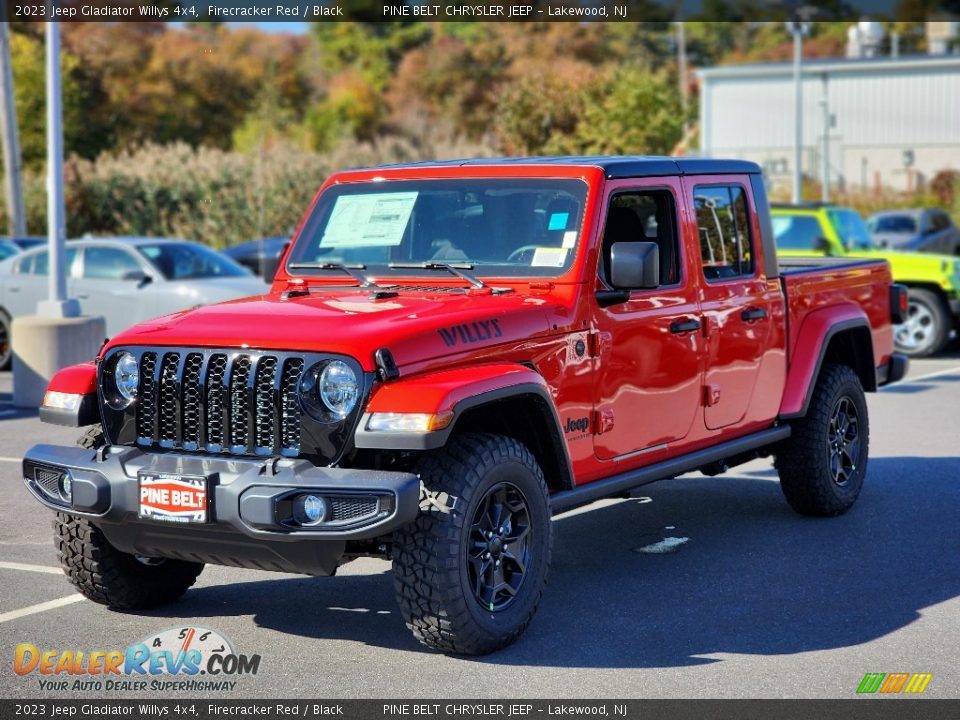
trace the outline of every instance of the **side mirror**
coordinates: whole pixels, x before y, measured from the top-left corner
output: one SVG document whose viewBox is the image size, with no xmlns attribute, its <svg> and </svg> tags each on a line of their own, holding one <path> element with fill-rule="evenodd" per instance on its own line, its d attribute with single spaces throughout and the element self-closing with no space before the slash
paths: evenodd
<svg viewBox="0 0 960 720">
<path fill-rule="evenodd" d="M 122 281 L 135 282 L 137 283 L 138 287 L 144 287 L 152 282 L 153 278 L 141 270 L 132 270 L 124 273 L 121 278 Z"/>
<path fill-rule="evenodd" d="M 831 245 L 828 239 L 822 236 L 817 236 L 812 243 L 812 249 L 815 251 L 829 254 L 831 250 Z"/>
<path fill-rule="evenodd" d="M 613 244 L 611 248 L 610 271 L 611 284 L 618 289 L 651 289 L 659 286 L 659 248 L 657 244 L 652 242 L 619 242 Z"/>
</svg>

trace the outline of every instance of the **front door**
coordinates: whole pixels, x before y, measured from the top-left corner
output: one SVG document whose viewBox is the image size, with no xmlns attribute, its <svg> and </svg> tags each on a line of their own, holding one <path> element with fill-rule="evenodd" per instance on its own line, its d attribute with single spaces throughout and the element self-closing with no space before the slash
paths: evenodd
<svg viewBox="0 0 960 720">
<path fill-rule="evenodd" d="M 698 285 L 679 234 L 680 182 L 675 177 L 615 182 L 608 186 L 600 255 L 598 287 L 613 288 L 609 275 L 610 249 L 614 243 L 645 241 L 659 244 L 660 284 L 656 289 L 631 290 L 628 301 L 597 309 L 595 353 L 597 357 L 595 422 L 595 454 L 602 459 L 622 458 L 633 453 L 659 450 L 683 440 L 697 421 L 700 405 L 702 374 L 702 336 L 699 330 Z"/>
</svg>

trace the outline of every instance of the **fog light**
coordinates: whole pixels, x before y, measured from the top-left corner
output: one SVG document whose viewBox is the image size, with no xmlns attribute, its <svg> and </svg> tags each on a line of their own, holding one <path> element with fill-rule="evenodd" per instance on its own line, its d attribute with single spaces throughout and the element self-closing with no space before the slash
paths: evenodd
<svg viewBox="0 0 960 720">
<path fill-rule="evenodd" d="M 322 497 L 310 494 L 298 495 L 293 504 L 293 516 L 295 521 L 301 525 L 313 525 L 323 521 L 327 517 L 329 509 L 329 503 Z"/>
<path fill-rule="evenodd" d="M 69 502 L 72 501 L 72 480 L 69 473 L 64 473 L 60 484 L 61 496 Z"/>
</svg>

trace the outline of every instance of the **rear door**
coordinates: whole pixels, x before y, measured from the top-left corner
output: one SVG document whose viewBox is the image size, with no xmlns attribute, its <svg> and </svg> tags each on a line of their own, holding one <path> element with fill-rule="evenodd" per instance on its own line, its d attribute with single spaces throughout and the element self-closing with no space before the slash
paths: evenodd
<svg viewBox="0 0 960 720">
<path fill-rule="evenodd" d="M 36 314 L 38 303 L 49 297 L 48 265 L 49 261 L 47 249 L 35 252 L 25 253 L 14 261 L 14 271 L 11 275 L 4 277 L 4 306 L 11 317 L 16 317 Z M 66 252 L 66 266 L 68 279 L 73 271 L 77 256 L 76 248 L 67 247 Z"/>
<path fill-rule="evenodd" d="M 678 177 L 616 181 L 607 184 L 600 254 L 598 288 L 612 288 L 608 272 L 611 245 L 618 242 L 655 241 L 660 249 L 660 285 L 655 289 L 630 291 L 628 301 L 595 310 L 597 367 L 594 442 L 596 455 L 602 459 L 618 459 L 637 453 L 657 451 L 684 440 L 696 423 L 700 407 L 703 353 L 698 298 L 699 284 L 684 243 L 680 242 L 682 191 Z"/>
<path fill-rule="evenodd" d="M 711 430 L 736 425 L 745 420 L 757 386 L 765 356 L 775 345 L 783 304 L 781 291 L 777 280 L 768 281 L 763 274 L 760 253 L 759 229 L 748 178 L 739 176 L 684 177 L 684 190 L 693 207 L 700 249 L 700 272 L 702 280 L 700 302 L 707 342 L 707 353 L 704 383 L 704 419 L 706 427 Z"/>
</svg>

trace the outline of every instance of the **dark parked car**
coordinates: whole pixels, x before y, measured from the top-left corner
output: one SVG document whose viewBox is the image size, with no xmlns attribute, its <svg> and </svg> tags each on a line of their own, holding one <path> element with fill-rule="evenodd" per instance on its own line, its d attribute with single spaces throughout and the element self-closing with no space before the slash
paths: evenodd
<svg viewBox="0 0 960 720">
<path fill-rule="evenodd" d="M 272 236 L 242 243 L 226 248 L 223 252 L 236 262 L 248 268 L 268 281 L 272 281 L 281 257 L 290 240 L 290 236 Z"/>
<path fill-rule="evenodd" d="M 876 244 L 881 247 L 956 255 L 960 255 L 960 231 L 946 212 L 936 208 L 896 210 L 878 212 L 868 217 L 867 224 Z"/>
</svg>

